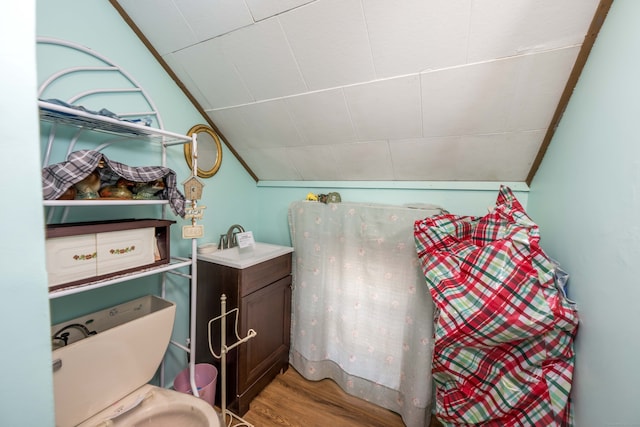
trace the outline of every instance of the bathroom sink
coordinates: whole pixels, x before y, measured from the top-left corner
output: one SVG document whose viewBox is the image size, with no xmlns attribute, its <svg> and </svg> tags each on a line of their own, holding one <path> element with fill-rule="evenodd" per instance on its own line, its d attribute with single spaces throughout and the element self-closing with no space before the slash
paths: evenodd
<svg viewBox="0 0 640 427">
<path fill-rule="evenodd" d="M 244 269 L 294 251 L 292 247 L 276 245 L 258 242 L 252 247 L 241 249 L 237 247 L 221 250 L 217 250 L 211 253 L 202 254 L 198 254 L 198 259 L 222 265 L 239 269 Z"/>
</svg>

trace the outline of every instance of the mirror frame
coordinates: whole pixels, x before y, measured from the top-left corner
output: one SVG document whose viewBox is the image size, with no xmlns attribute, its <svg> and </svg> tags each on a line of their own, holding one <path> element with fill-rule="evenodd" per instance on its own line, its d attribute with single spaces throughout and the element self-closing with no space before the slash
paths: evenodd
<svg viewBox="0 0 640 427">
<path fill-rule="evenodd" d="M 209 169 L 202 169 L 200 160 L 198 163 L 197 176 L 203 178 L 209 178 L 216 174 L 221 165 L 222 159 L 222 147 L 220 139 L 214 130 L 208 126 L 203 124 L 199 124 L 192 127 L 187 133 L 188 137 L 194 134 L 205 133 L 211 137 L 215 143 L 217 156 L 214 165 Z M 185 159 L 190 170 L 193 169 L 192 154 L 192 145 L 190 142 L 183 145 Z M 198 139 L 198 147 L 202 144 Z"/>
</svg>

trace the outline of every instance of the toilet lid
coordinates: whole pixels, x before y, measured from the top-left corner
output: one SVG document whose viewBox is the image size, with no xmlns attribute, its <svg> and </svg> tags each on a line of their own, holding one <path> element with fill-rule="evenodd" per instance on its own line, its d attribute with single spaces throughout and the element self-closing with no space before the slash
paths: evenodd
<svg viewBox="0 0 640 427">
<path fill-rule="evenodd" d="M 52 359 L 55 364 L 53 374 L 56 427 L 72 427 L 128 396 L 133 392 L 151 381 L 161 363 L 170 340 L 175 317 L 175 304 L 157 297 L 149 295 L 74 319 L 73 323 L 84 325 L 90 322 L 92 329 L 98 333 L 52 351 Z M 58 331 L 61 326 L 57 325 L 52 328 Z"/>
</svg>

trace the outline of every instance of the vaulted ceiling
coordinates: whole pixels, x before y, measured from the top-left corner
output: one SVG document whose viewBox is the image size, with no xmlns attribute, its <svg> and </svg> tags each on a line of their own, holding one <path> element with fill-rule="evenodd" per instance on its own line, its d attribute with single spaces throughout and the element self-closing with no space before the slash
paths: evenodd
<svg viewBox="0 0 640 427">
<path fill-rule="evenodd" d="M 256 180 L 355 181 L 488 181 L 529 182 L 535 172 L 612 0 L 230 0 L 111 0 L 115 6 L 221 135 Z"/>
</svg>

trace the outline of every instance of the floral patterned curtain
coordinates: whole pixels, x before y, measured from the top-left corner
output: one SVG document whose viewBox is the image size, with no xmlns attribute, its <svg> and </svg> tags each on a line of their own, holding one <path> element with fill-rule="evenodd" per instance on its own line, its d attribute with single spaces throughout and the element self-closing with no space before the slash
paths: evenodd
<svg viewBox="0 0 640 427">
<path fill-rule="evenodd" d="M 291 203 L 289 213 L 290 228 L 294 249 L 291 365 L 309 380 L 333 379 L 348 393 L 399 413 L 407 426 L 429 426 L 432 388 L 431 375 L 433 324 L 433 303 L 425 287 L 425 280 L 418 261 L 413 234 L 415 220 L 442 213 L 440 209 L 416 209 L 406 207 L 352 203 L 324 203 L 302 201 Z"/>
</svg>

